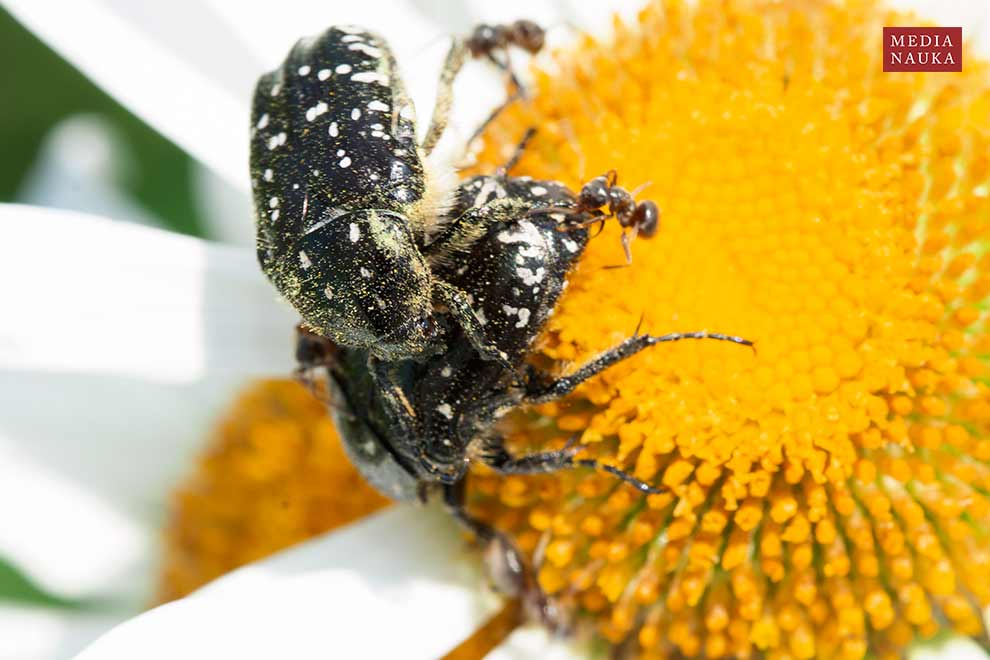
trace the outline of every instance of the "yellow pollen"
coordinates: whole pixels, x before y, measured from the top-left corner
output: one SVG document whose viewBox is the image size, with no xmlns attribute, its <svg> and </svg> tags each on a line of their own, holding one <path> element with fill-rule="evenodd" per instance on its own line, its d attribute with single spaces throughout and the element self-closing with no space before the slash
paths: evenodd
<svg viewBox="0 0 990 660">
<path fill-rule="evenodd" d="M 469 489 L 472 510 L 533 547 L 540 583 L 612 643 L 631 639 L 642 657 L 695 656 L 887 657 L 943 628 L 986 638 L 979 610 L 990 603 L 990 334 L 986 330 L 990 282 L 990 80 L 987 65 L 967 49 L 963 74 L 882 73 L 881 26 L 919 24 L 869 1 L 788 0 L 655 1 L 606 41 L 584 36 L 575 48 L 553 53 L 553 65 L 535 72 L 532 102 L 512 105 L 486 132 L 480 172 L 503 163 L 528 127 L 539 129 L 513 174 L 560 180 L 574 188 L 615 167 L 621 185 L 657 202 L 663 213 L 658 235 L 633 242 L 633 265 L 624 269 L 616 222 L 591 240 L 538 350 L 565 371 L 641 329 L 654 334 L 707 328 L 755 340 L 757 351 L 708 340 L 658 346 L 609 370 L 566 400 L 513 416 L 505 428 L 512 449 L 522 452 L 558 446 L 577 431 L 587 454 L 669 491 L 644 498 L 609 475 L 583 470 L 508 479 L 478 470 Z"/>
<path fill-rule="evenodd" d="M 158 600 L 165 602 L 185 595 L 213 579 L 237 567 L 364 516 L 384 506 L 388 502 L 363 481 L 346 456 L 324 406 L 297 382 L 272 380 L 257 383 L 242 393 L 216 428 L 210 442 L 193 471 L 173 497 L 171 518 L 166 530 Z"/>
</svg>

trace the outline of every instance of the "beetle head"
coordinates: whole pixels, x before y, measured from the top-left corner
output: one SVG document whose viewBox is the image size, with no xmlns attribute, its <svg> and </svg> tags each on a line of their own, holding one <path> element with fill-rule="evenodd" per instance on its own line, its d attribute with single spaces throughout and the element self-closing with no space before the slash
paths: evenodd
<svg viewBox="0 0 990 660">
<path fill-rule="evenodd" d="M 391 211 L 367 209 L 340 214 L 330 213 L 310 227 L 299 242 L 299 267 L 294 289 L 286 294 L 311 328 L 341 345 L 367 350 L 380 359 L 393 360 L 414 356 L 426 350 L 435 339 L 436 328 L 432 318 L 432 282 L 428 265 L 416 246 L 407 219 Z"/>
</svg>

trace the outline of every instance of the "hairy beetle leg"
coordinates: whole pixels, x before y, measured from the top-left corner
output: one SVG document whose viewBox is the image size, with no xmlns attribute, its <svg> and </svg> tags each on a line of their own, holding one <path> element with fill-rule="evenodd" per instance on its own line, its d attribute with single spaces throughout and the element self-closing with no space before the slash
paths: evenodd
<svg viewBox="0 0 990 660">
<path fill-rule="evenodd" d="M 499 444 L 493 447 L 481 458 L 485 464 L 502 474 L 532 474 L 547 473 L 579 467 L 589 468 L 611 474 L 645 494 L 661 494 L 663 490 L 652 486 L 613 466 L 601 463 L 593 459 L 576 459 L 575 455 L 581 451 L 582 447 L 575 446 L 570 441 L 567 446 L 559 450 L 514 456 Z"/>
<path fill-rule="evenodd" d="M 660 343 L 691 339 L 711 339 L 725 341 L 752 347 L 754 342 L 741 337 L 704 331 L 672 333 L 660 336 L 648 335 L 635 335 L 594 358 L 571 374 L 558 379 L 541 382 L 532 377 L 523 398 L 524 403 L 535 404 L 556 400 L 572 392 L 577 386 L 595 376 L 615 364 L 631 357 L 649 347 Z"/>
<path fill-rule="evenodd" d="M 486 567 L 489 578 L 497 592 L 506 596 L 519 598 L 523 603 L 527 616 L 540 622 L 552 631 L 562 633 L 567 629 L 560 610 L 540 587 L 536 579 L 533 569 L 529 567 L 511 540 L 504 534 L 493 527 L 469 514 L 464 508 L 465 480 L 456 483 L 443 485 L 443 497 L 446 508 L 458 522 L 472 533 L 483 546 Z"/>
<path fill-rule="evenodd" d="M 517 100 L 526 98 L 526 90 L 512 69 L 508 53 L 509 46 L 517 46 L 534 55 L 543 47 L 544 30 L 530 21 L 521 20 L 508 25 L 493 26 L 479 25 L 467 38 L 455 38 L 445 58 L 439 79 L 437 96 L 428 130 L 420 147 L 427 156 L 431 153 L 442 136 L 448 124 L 453 100 L 453 84 L 469 56 L 475 58 L 484 57 L 507 75 L 513 91 L 504 102 L 493 111 L 481 126 L 472 135 L 468 145 L 507 107 Z M 495 56 L 495 51 L 504 54 L 504 61 Z"/>
</svg>

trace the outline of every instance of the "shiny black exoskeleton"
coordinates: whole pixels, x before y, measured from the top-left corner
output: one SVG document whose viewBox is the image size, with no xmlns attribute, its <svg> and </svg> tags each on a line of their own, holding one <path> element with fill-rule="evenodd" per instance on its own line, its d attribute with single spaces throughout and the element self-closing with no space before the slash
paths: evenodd
<svg viewBox="0 0 990 660">
<path fill-rule="evenodd" d="M 451 82 L 467 57 L 507 46 L 512 39 L 472 45 L 471 39 L 455 41 L 441 75 L 441 93 L 423 144 L 416 145 L 412 110 L 386 43 L 361 28 L 338 27 L 296 45 L 280 69 L 262 77 L 255 92 L 251 157 L 258 237 L 258 258 L 265 273 L 303 318 L 296 352 L 302 376 L 326 378 L 338 429 L 350 458 L 371 484 L 393 499 L 416 501 L 439 489 L 452 513 L 494 549 L 503 590 L 523 590 L 548 619 L 546 603 L 511 543 L 493 529 L 469 516 L 462 505 L 464 482 L 469 464 L 478 460 L 503 473 L 538 473 L 579 466 L 606 470 L 647 494 L 658 490 L 612 467 L 578 457 L 578 446 L 524 456 L 511 455 L 493 430 L 493 422 L 517 407 L 557 399 L 611 365 L 657 343 L 688 338 L 712 338 L 749 343 L 739 338 L 704 332 L 654 336 L 637 334 L 563 378 L 541 373 L 526 363 L 534 341 L 556 306 L 568 276 L 588 241 L 587 224 L 610 216 L 633 218 L 636 204 L 611 178 L 604 198 L 588 187 L 577 197 L 560 183 L 507 176 L 505 171 L 464 181 L 442 203 L 435 200 L 423 163 L 445 127 Z M 520 27 L 518 41 L 537 46 Z"/>
<path fill-rule="evenodd" d="M 501 176 L 482 176 L 464 182 L 457 190 L 454 215 L 461 218 L 466 209 L 486 208 L 494 199 L 512 199 L 529 207 L 513 221 L 489 225 L 485 233 L 457 252 L 459 258 L 437 266 L 437 275 L 466 292 L 484 326 L 486 335 L 504 350 L 510 366 L 484 358 L 449 315 L 437 314 L 438 332 L 445 350 L 422 360 L 380 361 L 366 351 L 343 348 L 305 331 L 299 336 L 299 355 L 304 371 L 324 370 L 335 403 L 335 417 L 349 456 L 370 482 L 391 498 L 406 500 L 424 499 L 431 489 L 439 488 L 450 511 L 496 551 L 492 570 L 504 591 L 522 593 L 543 619 L 553 624 L 557 618 L 511 543 L 497 531 L 470 516 L 463 508 L 464 481 L 470 461 L 479 461 L 504 474 L 542 473 L 576 466 L 606 470 L 647 494 L 660 491 L 610 466 L 577 457 L 579 447 L 519 456 L 511 454 L 493 428 L 495 421 L 517 407 L 558 399 L 592 376 L 656 343 L 689 338 L 716 338 L 748 344 L 746 340 L 707 332 L 633 336 L 561 379 L 528 367 L 526 360 L 539 333 L 554 309 L 570 272 L 589 240 L 586 227 L 565 230 L 569 211 L 578 207 L 574 194 L 559 183 Z"/>
<path fill-rule="evenodd" d="M 496 200 L 488 210 L 461 209 L 472 218 L 459 221 L 460 236 L 446 230 L 442 241 L 433 240 L 448 216 L 443 197 L 429 177 L 423 161 L 443 133 L 450 107 L 450 87 L 471 51 L 470 40 L 456 39 L 441 74 L 439 98 L 422 145 L 417 144 L 413 105 L 405 91 L 392 54 L 382 38 L 359 27 L 332 27 L 317 38 L 300 40 L 280 68 L 261 77 L 255 89 L 252 118 L 251 165 L 257 232 L 257 256 L 265 274 L 301 315 L 307 327 L 343 346 L 366 349 L 378 358 L 391 360 L 424 355 L 443 348 L 438 342 L 435 311 L 443 308 L 463 330 L 477 349 L 488 358 L 505 361 L 501 351 L 485 339 L 479 319 L 460 290 L 434 272 L 432 265 L 478 235 L 481 224 L 512 217 L 521 205 Z"/>
</svg>

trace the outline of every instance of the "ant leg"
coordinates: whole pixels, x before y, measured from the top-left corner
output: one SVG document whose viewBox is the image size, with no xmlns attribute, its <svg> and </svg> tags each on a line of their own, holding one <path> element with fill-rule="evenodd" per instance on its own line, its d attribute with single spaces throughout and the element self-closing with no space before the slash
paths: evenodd
<svg viewBox="0 0 990 660">
<path fill-rule="evenodd" d="M 437 95 L 429 127 L 421 145 L 424 154 L 429 155 L 439 141 L 448 123 L 453 101 L 453 83 L 456 77 L 463 67 L 469 53 L 468 49 L 463 39 L 455 38 L 448 52 L 441 70 Z"/>
<path fill-rule="evenodd" d="M 486 58 L 497 68 L 506 74 L 516 94 L 521 98 L 527 98 L 527 92 L 525 87 L 518 78 L 513 69 L 508 51 L 504 49 L 505 61 L 502 61 L 495 57 L 493 52 L 486 53 Z"/>
<path fill-rule="evenodd" d="M 521 139 L 517 144 L 512 155 L 505 164 L 498 168 L 496 175 L 505 178 L 508 173 L 518 162 L 521 158 L 526 148 L 535 134 L 537 129 L 534 127 L 529 127 L 526 131 Z"/>
<path fill-rule="evenodd" d="M 473 131 L 471 135 L 465 143 L 469 149 L 499 115 L 510 105 L 521 98 L 518 92 L 513 92 L 511 95 L 491 112 L 481 124 Z M 462 163 L 462 167 L 470 167 L 471 162 Z"/>
<path fill-rule="evenodd" d="M 573 438 L 563 449 L 516 456 L 511 454 L 499 443 L 493 443 L 482 456 L 482 462 L 502 474 L 532 474 L 549 473 L 577 467 L 584 467 L 609 473 L 634 487 L 645 494 L 661 494 L 662 490 L 654 487 L 613 466 L 601 463 L 593 459 L 575 459 L 574 457 L 582 448 L 573 446 Z"/>
<path fill-rule="evenodd" d="M 646 335 L 637 335 L 629 338 L 594 358 L 571 374 L 561 378 L 542 382 L 530 380 L 522 402 L 529 404 L 542 403 L 558 399 L 570 393 L 579 385 L 617 363 L 629 358 L 643 350 L 656 344 L 687 339 L 712 339 L 726 341 L 753 347 L 753 342 L 737 336 L 702 331 L 674 333 L 660 336 Z"/>
<path fill-rule="evenodd" d="M 562 621 L 556 607 L 539 586 L 534 573 L 510 539 L 498 530 L 468 513 L 464 508 L 465 492 L 465 479 L 453 484 L 443 484 L 443 498 L 445 507 L 460 524 L 474 534 L 484 549 L 486 569 L 496 591 L 508 596 L 521 598 L 529 614 L 555 631 L 562 628 Z"/>
</svg>

